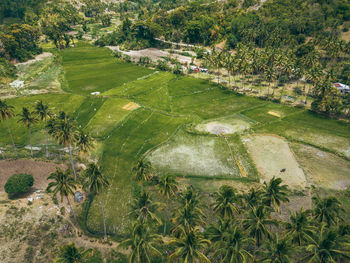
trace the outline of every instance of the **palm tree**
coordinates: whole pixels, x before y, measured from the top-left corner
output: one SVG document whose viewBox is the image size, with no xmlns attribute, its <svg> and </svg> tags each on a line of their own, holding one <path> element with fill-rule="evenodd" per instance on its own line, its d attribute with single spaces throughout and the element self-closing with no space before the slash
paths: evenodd
<svg viewBox="0 0 350 263">
<path fill-rule="evenodd" d="M 22 114 L 19 114 L 20 118 L 18 121 L 19 122 L 21 122 L 27 127 L 28 131 L 29 140 L 31 153 L 31 157 L 33 157 L 32 143 L 31 136 L 31 126 L 37 122 L 37 118 L 33 115 L 33 112 L 30 112 L 27 107 L 23 107 L 22 110 Z"/>
<path fill-rule="evenodd" d="M 93 143 L 94 141 L 90 134 L 81 130 L 79 130 L 79 131 L 76 135 L 76 142 L 78 149 L 79 152 L 86 156 L 93 147 Z M 87 163 L 87 158 L 86 161 Z"/>
<path fill-rule="evenodd" d="M 308 254 L 303 260 L 303 262 L 307 262 L 314 263 L 339 262 L 346 262 L 341 259 L 347 259 L 346 261 L 350 260 L 349 252 L 348 248 L 350 244 L 349 242 L 339 237 L 334 229 L 329 229 L 326 224 L 322 224 L 320 230 L 312 237 L 307 237 L 309 244 L 305 247 Z"/>
<path fill-rule="evenodd" d="M 276 236 L 264 244 L 264 250 L 259 251 L 259 253 L 262 257 L 261 262 L 266 263 L 290 263 L 294 262 L 291 258 L 294 254 L 294 252 L 293 245 L 292 247 L 289 240 L 285 238 L 281 239 L 280 240 L 278 236 Z"/>
<path fill-rule="evenodd" d="M 54 181 L 50 182 L 47 188 L 47 191 L 52 191 L 55 196 L 59 193 L 61 198 L 61 202 L 62 202 L 64 197 L 65 197 L 76 221 L 76 217 L 74 211 L 70 202 L 69 197 L 70 195 L 74 195 L 74 192 L 76 188 L 76 184 L 73 178 L 72 178 L 69 170 L 64 171 L 59 168 L 55 168 L 57 170 L 49 175 L 48 180 L 52 180 Z"/>
<path fill-rule="evenodd" d="M 272 209 L 269 207 L 264 206 L 260 206 L 251 208 L 247 218 L 243 220 L 243 225 L 246 230 L 248 230 L 250 237 L 255 238 L 255 243 L 258 248 L 261 244 L 262 239 L 265 237 L 270 238 L 271 234 L 268 228 L 266 227 L 269 225 L 276 225 L 276 224 L 275 220 L 271 219 L 270 214 Z"/>
<path fill-rule="evenodd" d="M 16 159 L 18 156 L 17 149 L 14 142 L 12 134 L 10 128 L 8 124 L 8 119 L 12 118 L 14 116 L 14 112 L 13 111 L 14 107 L 10 105 L 7 105 L 6 101 L 2 100 L 0 100 L 0 116 L 3 121 L 5 121 L 8 131 L 16 156 Z"/>
<path fill-rule="evenodd" d="M 144 181 L 149 181 L 152 177 L 151 171 L 152 169 L 150 162 L 145 161 L 141 159 L 142 160 L 139 160 L 137 164 L 133 169 L 133 173 L 134 171 L 136 182 L 137 180 L 140 184 L 141 183 Z"/>
<path fill-rule="evenodd" d="M 219 214 L 224 218 L 232 218 L 234 214 L 238 212 L 238 211 L 234 204 L 236 200 L 235 192 L 233 186 L 224 185 L 220 187 L 219 191 L 214 194 L 216 199 L 214 203 L 214 211 Z"/>
<path fill-rule="evenodd" d="M 289 202 L 288 195 L 288 186 L 286 185 L 281 185 L 282 181 L 282 179 L 273 177 L 270 181 L 269 183 L 264 182 L 264 187 L 263 200 L 265 204 L 269 206 L 273 206 L 275 210 L 279 213 L 280 213 L 280 211 L 279 207 L 281 202 Z"/>
<path fill-rule="evenodd" d="M 131 252 L 129 256 L 129 263 L 149 263 L 153 262 L 152 259 L 152 255 L 157 255 L 161 256 L 160 251 L 156 247 L 157 245 L 162 243 L 162 239 L 160 235 L 152 233 L 150 227 L 146 224 L 136 221 L 132 225 L 129 236 L 117 246 L 119 247 L 130 248 Z"/>
<path fill-rule="evenodd" d="M 320 223 L 326 223 L 328 227 L 329 226 L 336 223 L 341 219 L 340 217 L 340 213 L 344 211 L 339 200 L 337 198 L 333 197 L 329 197 L 322 199 L 318 196 L 315 196 L 312 198 L 313 202 L 313 216 L 316 221 Z"/>
<path fill-rule="evenodd" d="M 169 261 L 173 261 L 177 260 L 181 262 L 191 263 L 202 262 L 211 262 L 205 255 L 202 251 L 209 245 L 212 243 L 209 240 L 204 238 L 200 231 L 198 227 L 196 227 L 188 231 L 181 227 L 182 235 L 178 238 L 174 238 L 169 241 L 168 245 L 176 247 L 175 251 L 169 256 Z"/>
<path fill-rule="evenodd" d="M 206 237 L 213 242 L 217 242 L 222 240 L 224 237 L 225 232 L 233 225 L 235 224 L 234 220 L 230 219 L 227 219 L 225 220 L 220 217 L 219 216 L 218 221 L 215 225 L 211 225 L 206 229 L 205 234 Z"/>
<path fill-rule="evenodd" d="M 140 191 L 142 192 L 136 194 L 135 198 L 131 205 L 132 209 L 131 214 L 134 218 L 138 220 L 142 223 L 153 221 L 158 222 L 156 223 L 161 224 L 161 220 L 157 217 L 156 212 L 159 206 L 159 203 L 155 202 L 153 202 L 150 196 L 150 194 L 144 191 Z"/>
<path fill-rule="evenodd" d="M 51 131 L 53 136 L 57 139 L 58 143 L 59 144 L 64 146 L 62 147 L 68 147 L 68 149 L 70 157 L 70 161 L 75 180 L 77 178 L 73 159 L 72 154 L 72 146 L 76 143 L 76 139 L 77 129 L 73 120 L 64 112 L 60 112 L 58 118 L 54 121 L 52 131 Z"/>
<path fill-rule="evenodd" d="M 164 210 L 164 212 L 166 215 L 166 212 L 168 208 L 168 202 L 171 197 L 176 195 L 176 193 L 178 190 L 178 184 L 174 177 L 173 177 L 169 175 L 163 175 L 163 176 L 159 178 L 158 185 L 157 184 L 159 194 L 163 196 L 166 200 L 166 206 Z M 163 233 L 164 237 L 166 233 L 166 225 L 167 219 L 165 218 L 166 216 L 165 214 L 164 217 L 164 229 Z"/>
<path fill-rule="evenodd" d="M 41 121 L 42 121 L 47 124 L 48 119 L 51 118 L 52 114 L 50 110 L 48 105 L 43 103 L 41 99 L 40 101 L 37 102 L 35 106 L 35 113 Z M 48 131 L 46 126 L 45 125 L 46 137 L 46 158 L 50 157 L 49 156 L 48 147 Z"/>
<path fill-rule="evenodd" d="M 248 260 L 253 258 L 253 255 L 244 248 L 251 242 L 251 238 L 247 238 L 241 229 L 236 225 L 236 226 L 228 228 L 224 233 L 221 241 L 215 243 L 215 251 L 214 256 L 219 256 L 223 259 L 219 262 L 226 263 L 245 263 L 250 261 Z"/>
<path fill-rule="evenodd" d="M 83 263 L 87 257 L 88 255 L 92 254 L 92 250 L 90 249 L 81 251 L 76 247 L 74 243 L 70 243 L 63 246 L 59 248 L 58 257 L 54 259 L 54 263 Z"/>
<path fill-rule="evenodd" d="M 314 233 L 315 227 L 312 226 L 310 221 L 309 220 L 309 216 L 311 212 L 310 210 L 305 211 L 301 208 L 300 212 L 296 211 L 290 215 L 290 222 L 286 222 L 285 224 L 286 232 L 286 236 L 292 237 L 291 238 L 292 243 L 297 244 L 299 245 L 297 246 L 302 246 L 307 240 L 308 235 L 310 237 Z"/>
<path fill-rule="evenodd" d="M 244 193 L 243 196 L 243 198 L 246 204 L 251 208 L 257 206 L 262 203 L 262 199 L 263 191 L 259 188 L 251 188 L 248 193 Z"/>
<path fill-rule="evenodd" d="M 90 193 L 97 194 L 99 195 L 102 217 L 104 228 L 104 237 L 106 240 L 107 236 L 107 232 L 105 219 L 103 203 L 101 195 L 101 192 L 109 186 L 109 182 L 107 178 L 104 174 L 101 173 L 100 169 L 96 164 L 92 163 L 90 163 L 87 168 L 85 172 L 85 176 L 86 180 L 84 187 L 88 188 Z"/>
</svg>

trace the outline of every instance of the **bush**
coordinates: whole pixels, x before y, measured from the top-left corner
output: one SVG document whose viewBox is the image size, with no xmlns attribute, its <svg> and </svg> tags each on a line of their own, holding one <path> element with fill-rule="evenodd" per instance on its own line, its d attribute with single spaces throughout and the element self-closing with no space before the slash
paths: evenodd
<svg viewBox="0 0 350 263">
<path fill-rule="evenodd" d="M 26 174 L 14 174 L 8 179 L 4 187 L 6 193 L 10 195 L 16 195 L 14 194 L 24 193 L 28 191 L 31 186 L 32 188 L 34 181 L 34 179 L 32 175 Z"/>
</svg>

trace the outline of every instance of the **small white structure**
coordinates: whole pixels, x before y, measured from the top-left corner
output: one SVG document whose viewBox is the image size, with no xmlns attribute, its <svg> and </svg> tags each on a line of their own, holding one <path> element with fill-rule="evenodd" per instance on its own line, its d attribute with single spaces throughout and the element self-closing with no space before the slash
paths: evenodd
<svg viewBox="0 0 350 263">
<path fill-rule="evenodd" d="M 24 81 L 16 80 L 12 82 L 11 81 L 10 85 L 13 89 L 14 88 L 18 89 L 23 87 L 24 85 Z"/>
<path fill-rule="evenodd" d="M 91 95 L 100 95 L 100 92 L 96 91 L 97 92 L 92 92 Z"/>
<path fill-rule="evenodd" d="M 349 86 L 341 83 L 333 83 L 332 86 L 333 87 L 337 88 L 341 93 L 349 93 L 350 91 L 350 90 Z"/>
</svg>

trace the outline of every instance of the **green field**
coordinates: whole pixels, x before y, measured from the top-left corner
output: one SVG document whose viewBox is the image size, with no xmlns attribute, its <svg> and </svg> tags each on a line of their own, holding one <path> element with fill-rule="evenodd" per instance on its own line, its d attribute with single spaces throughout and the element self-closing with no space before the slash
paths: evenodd
<svg viewBox="0 0 350 263">
<path fill-rule="evenodd" d="M 98 148 L 94 153 L 111 181 L 111 187 L 103 196 L 106 208 L 107 223 L 109 230 L 119 233 L 124 232 L 128 222 L 128 207 L 134 182 L 132 176 L 132 168 L 140 158 L 145 157 L 151 161 L 159 172 L 174 174 L 199 186 L 214 187 L 221 180 L 244 183 L 259 180 L 259 173 L 244 143 L 245 135 L 255 132 L 280 135 L 295 143 L 306 144 L 350 158 L 350 125 L 319 116 L 307 111 L 234 93 L 208 81 L 156 71 L 120 61 L 107 49 L 80 44 L 75 48 L 66 49 L 59 54 L 65 74 L 64 93 L 51 93 L 40 95 L 21 97 L 8 100 L 9 104 L 14 105 L 18 114 L 22 106 L 31 107 L 37 101 L 41 99 L 48 103 L 54 112 L 65 110 L 77 120 L 79 126 L 92 134 L 98 142 Z M 17 124 L 18 116 L 9 121 L 17 145 L 22 147 L 28 144 L 27 130 L 21 125 Z M 88 224 L 92 229 L 101 230 L 100 208 L 98 202 L 93 202 L 88 218 Z M 224 135 L 216 135 L 200 128 L 209 125 L 227 125 L 243 127 Z M 33 146 L 43 146 L 44 142 L 43 124 L 38 124 L 33 127 Z M 10 149 L 10 140 L 5 124 L 1 122 L 0 127 L 1 146 Z M 100 91 L 101 96 L 91 96 L 90 92 Z M 137 104 L 135 108 L 127 109 L 130 103 Z M 336 163 L 349 162 L 343 158 Z M 305 159 L 303 154 L 300 158 L 301 162 Z M 318 166 L 314 161 L 312 167 Z"/>
</svg>

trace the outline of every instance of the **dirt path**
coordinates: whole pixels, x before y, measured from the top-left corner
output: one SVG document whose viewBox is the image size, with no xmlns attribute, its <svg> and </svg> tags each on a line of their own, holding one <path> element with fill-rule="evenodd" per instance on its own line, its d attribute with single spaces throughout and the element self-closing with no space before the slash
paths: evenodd
<svg viewBox="0 0 350 263">
<path fill-rule="evenodd" d="M 44 58 L 52 56 L 52 53 L 48 52 L 43 52 L 43 53 L 38 55 L 33 59 L 27 61 L 25 62 L 15 64 L 17 65 L 27 65 L 37 61 L 43 60 Z"/>
</svg>

